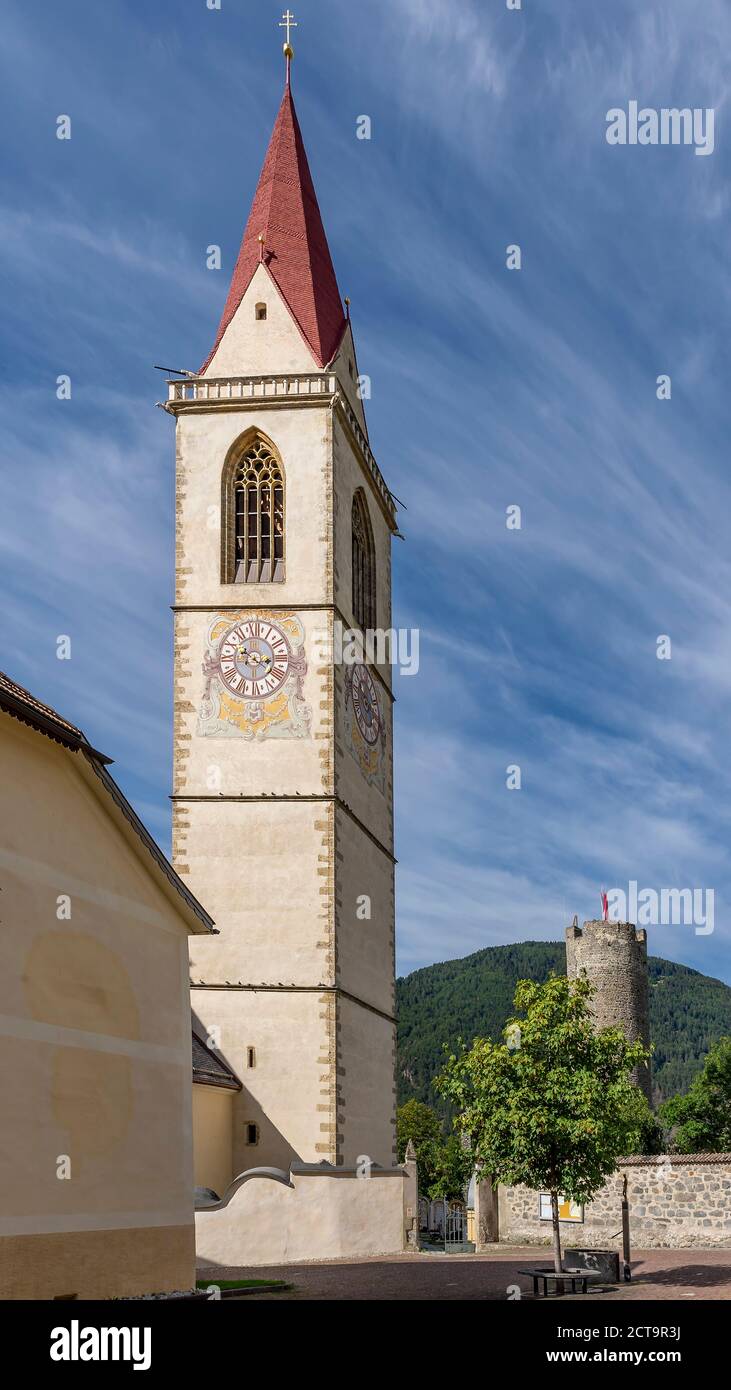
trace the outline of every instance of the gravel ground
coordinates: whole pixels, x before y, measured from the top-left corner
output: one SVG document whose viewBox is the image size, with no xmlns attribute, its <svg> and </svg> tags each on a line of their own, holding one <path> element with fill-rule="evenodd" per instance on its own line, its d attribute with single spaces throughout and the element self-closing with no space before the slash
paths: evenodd
<svg viewBox="0 0 731 1390">
<path fill-rule="evenodd" d="M 517 1270 L 550 1263 L 550 1252 L 538 1247 L 504 1247 L 483 1255 L 417 1254 L 375 1257 L 364 1260 L 249 1268 L 201 1266 L 197 1277 L 211 1280 L 246 1278 L 285 1280 L 294 1286 L 290 1291 L 247 1296 L 247 1301 L 268 1299 L 291 1300 L 418 1300 L 435 1301 L 458 1300 L 506 1300 L 512 1287 L 519 1286 L 522 1298 L 532 1298 L 530 1281 Z M 667 1300 L 680 1299 L 721 1300 L 731 1298 L 731 1249 L 727 1250 L 665 1250 L 637 1251 L 632 1263 L 633 1283 L 586 1295 L 603 1300 Z"/>
</svg>

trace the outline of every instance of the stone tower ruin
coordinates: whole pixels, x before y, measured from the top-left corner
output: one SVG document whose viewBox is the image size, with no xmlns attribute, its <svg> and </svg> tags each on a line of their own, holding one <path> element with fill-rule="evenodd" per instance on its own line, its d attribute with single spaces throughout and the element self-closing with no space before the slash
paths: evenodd
<svg viewBox="0 0 731 1390">
<path fill-rule="evenodd" d="M 592 1008 L 599 1028 L 620 1026 L 630 1041 L 641 1041 L 648 1047 L 650 1040 L 649 1015 L 649 998 L 646 931 L 626 922 L 593 920 L 584 922 L 583 929 L 574 924 L 566 929 L 566 961 L 568 978 L 575 978 L 583 972 L 596 990 Z M 649 1062 L 633 1073 L 633 1079 L 642 1089 L 651 1104 L 652 1098 L 651 1071 Z"/>
</svg>

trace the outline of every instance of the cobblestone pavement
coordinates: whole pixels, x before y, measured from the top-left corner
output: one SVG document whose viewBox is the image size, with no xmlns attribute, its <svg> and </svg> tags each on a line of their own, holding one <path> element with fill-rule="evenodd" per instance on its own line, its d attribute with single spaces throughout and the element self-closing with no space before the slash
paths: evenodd
<svg viewBox="0 0 731 1390">
<path fill-rule="evenodd" d="M 530 1280 L 517 1272 L 522 1268 L 551 1263 L 548 1250 L 533 1247 L 502 1247 L 483 1255 L 455 1255 L 427 1254 L 384 1256 L 356 1261 L 337 1261 L 315 1264 L 246 1268 L 201 1267 L 197 1277 L 206 1279 L 269 1278 L 288 1281 L 293 1289 L 275 1294 L 247 1295 L 249 1299 L 322 1300 L 504 1300 L 516 1294 L 508 1292 L 518 1286 L 522 1298 L 532 1299 Z M 593 1293 L 585 1297 L 602 1300 L 722 1300 L 731 1298 L 731 1249 L 725 1250 L 657 1250 L 637 1252 L 632 1262 L 633 1282 Z"/>
</svg>

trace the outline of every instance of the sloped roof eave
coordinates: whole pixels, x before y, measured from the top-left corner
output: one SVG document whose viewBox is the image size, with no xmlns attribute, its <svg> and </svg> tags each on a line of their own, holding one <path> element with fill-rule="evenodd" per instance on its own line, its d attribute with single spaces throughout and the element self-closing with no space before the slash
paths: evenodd
<svg viewBox="0 0 731 1390">
<path fill-rule="evenodd" d="M 213 1086 L 230 1090 L 241 1091 L 243 1087 L 241 1082 L 227 1062 L 220 1056 L 211 1050 L 199 1035 L 193 1025 L 192 1030 L 192 1071 L 194 1083 Z"/>
<path fill-rule="evenodd" d="M 82 731 L 68 722 L 51 707 L 42 702 L 4 673 L 0 671 L 0 708 L 7 714 L 70 751 L 83 754 L 84 765 L 94 772 L 110 797 L 150 854 L 157 867 L 185 904 L 192 932 L 200 934 L 217 934 L 214 921 L 181 880 L 109 772 L 108 765 L 112 760 L 91 746 Z M 199 925 L 194 927 L 193 918 Z"/>
</svg>

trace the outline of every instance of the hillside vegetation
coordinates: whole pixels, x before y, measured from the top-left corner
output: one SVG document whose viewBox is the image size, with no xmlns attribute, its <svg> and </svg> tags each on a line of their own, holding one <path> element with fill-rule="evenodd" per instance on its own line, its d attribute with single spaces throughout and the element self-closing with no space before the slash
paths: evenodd
<svg viewBox="0 0 731 1390">
<path fill-rule="evenodd" d="M 398 1104 L 414 1098 L 444 1110 L 430 1083 L 444 1062 L 443 1043 L 453 1046 L 460 1036 L 469 1044 L 476 1035 L 498 1039 L 511 1012 L 516 981 L 524 977 L 543 983 L 551 973 L 565 974 L 565 952 L 563 942 L 526 942 L 521 944 L 490 947 L 464 958 L 426 967 L 397 980 L 398 1027 Z M 655 1049 L 652 1062 L 655 1093 L 658 1100 L 686 1091 L 702 1066 L 706 1054 L 721 1036 L 731 1034 L 731 987 L 688 968 L 656 957 L 649 958 L 651 1032 Z"/>
</svg>

